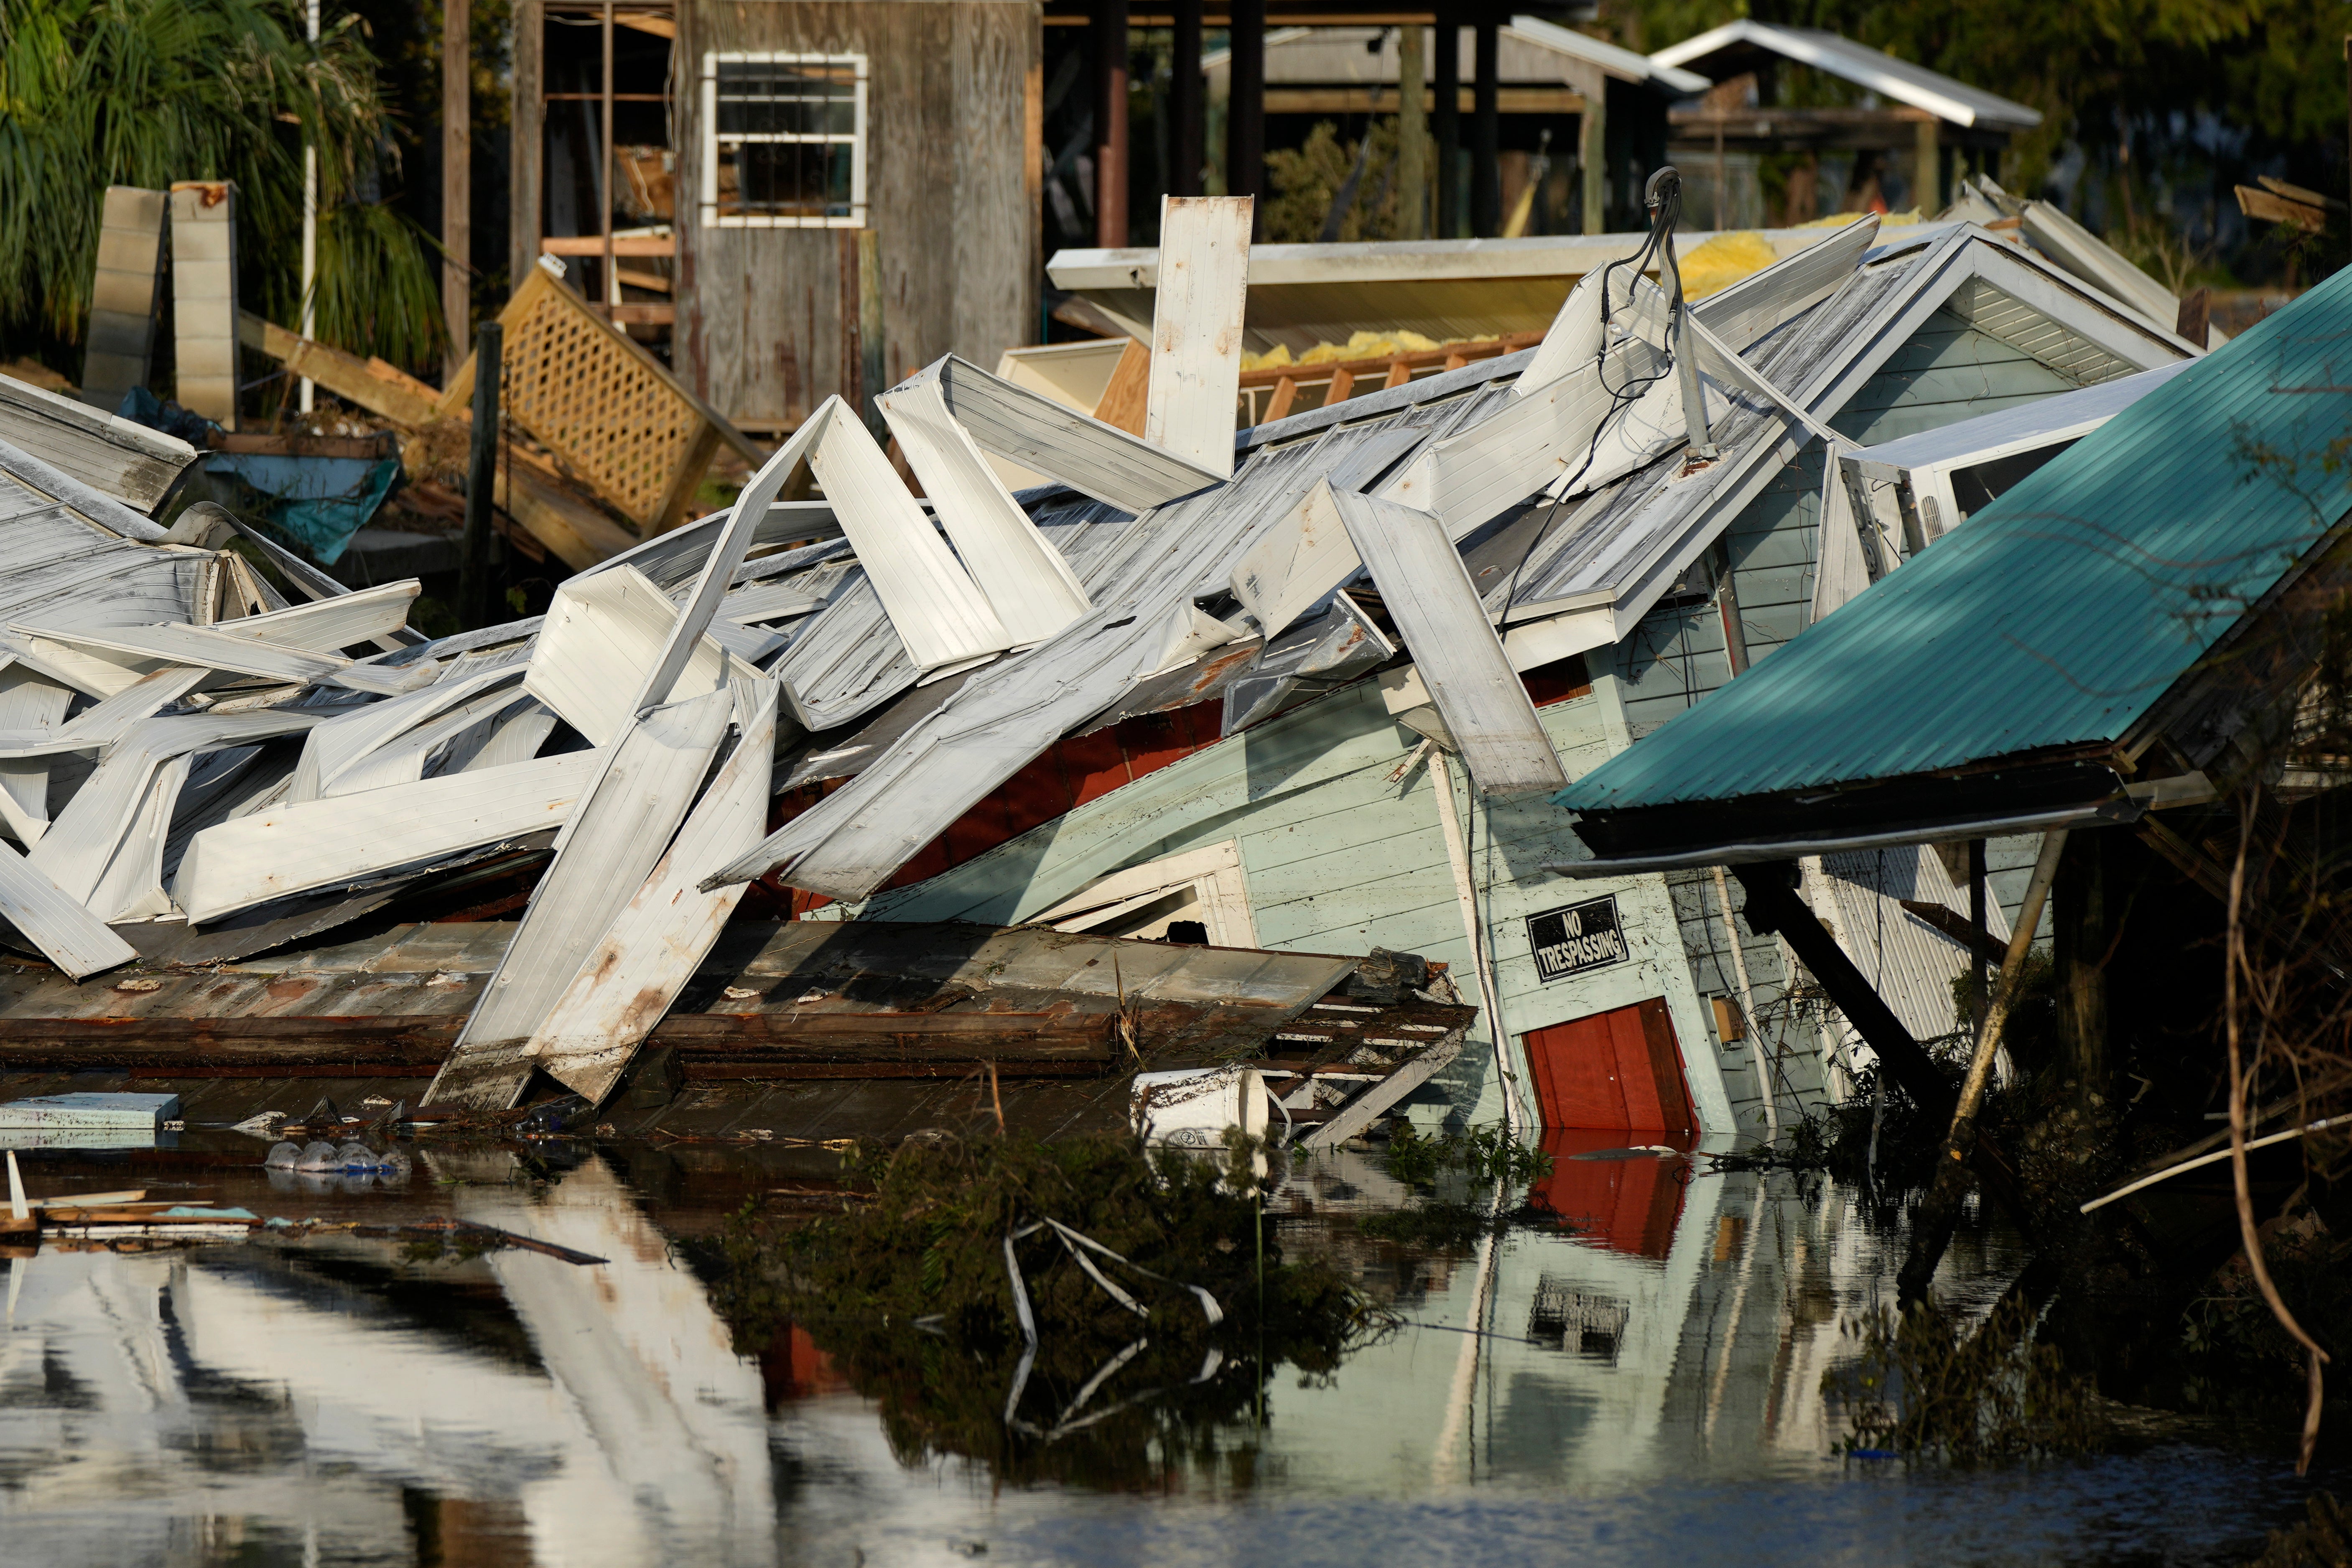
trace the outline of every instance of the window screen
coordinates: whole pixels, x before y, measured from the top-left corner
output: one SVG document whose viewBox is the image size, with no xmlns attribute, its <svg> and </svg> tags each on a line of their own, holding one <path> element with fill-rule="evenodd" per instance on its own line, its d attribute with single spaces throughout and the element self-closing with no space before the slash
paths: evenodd
<svg viewBox="0 0 2352 1568">
<path fill-rule="evenodd" d="M 866 221 L 865 157 L 867 66 L 866 57 L 790 54 L 715 54 L 706 56 L 703 87 L 705 125 L 703 221 L 706 226 L 863 226 Z"/>
</svg>

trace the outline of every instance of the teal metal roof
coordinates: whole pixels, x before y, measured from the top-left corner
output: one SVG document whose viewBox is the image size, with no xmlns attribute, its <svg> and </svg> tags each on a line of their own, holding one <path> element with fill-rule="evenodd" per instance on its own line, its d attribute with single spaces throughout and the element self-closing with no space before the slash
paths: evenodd
<svg viewBox="0 0 2352 1568">
<path fill-rule="evenodd" d="M 1557 805 L 1590 812 L 1721 800 L 1917 774 L 2048 748 L 2116 740 L 2352 507 L 2352 268 L 2346 270 L 2179 374 L 1795 640 L 1555 796 Z"/>
</svg>

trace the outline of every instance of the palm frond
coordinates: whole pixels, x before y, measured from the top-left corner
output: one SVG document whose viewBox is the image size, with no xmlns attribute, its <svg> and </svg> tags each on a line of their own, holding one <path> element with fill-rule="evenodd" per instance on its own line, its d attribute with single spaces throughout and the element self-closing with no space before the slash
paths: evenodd
<svg viewBox="0 0 2352 1568">
<path fill-rule="evenodd" d="M 304 142 L 319 147 L 321 221 L 320 336 L 341 348 L 420 367 L 437 360 L 443 337 L 433 271 L 418 235 L 366 196 L 394 154 L 373 58 L 351 17 L 308 42 L 293 0 L 0 0 L 0 337 L 42 330 L 72 342 L 87 323 L 103 192 L 110 184 L 161 189 L 175 181 L 227 179 L 236 184 L 243 289 L 255 309 L 283 321 L 298 315 Z"/>
</svg>

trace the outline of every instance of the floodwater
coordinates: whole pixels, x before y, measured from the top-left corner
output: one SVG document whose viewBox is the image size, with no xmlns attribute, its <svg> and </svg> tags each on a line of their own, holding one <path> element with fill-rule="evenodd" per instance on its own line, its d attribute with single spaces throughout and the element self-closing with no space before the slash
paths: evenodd
<svg viewBox="0 0 2352 1568">
<path fill-rule="evenodd" d="M 1008 1485 L 971 1459 L 901 1459 L 880 1413 L 798 1329 L 742 1357 L 671 1240 L 715 1230 L 746 1198 L 816 1167 L 772 1151 L 624 1149 L 422 1153 L 404 1184 L 263 1173 L 261 1144 L 209 1133 L 164 1152 L 43 1153 L 26 1163 L 36 1194 L 147 1186 L 156 1197 L 189 1191 L 268 1215 L 389 1224 L 454 1214 L 606 1258 L 592 1267 L 522 1251 L 425 1259 L 403 1241 L 334 1235 L 131 1253 L 51 1244 L 8 1260 L 0 1340 L 0 1564 L 429 1563 L 559 1568 L 646 1564 L 1211 1563 L 2241 1563 L 2303 1506 L 2285 1458 L 2182 1446 L 2074 1463 L 1958 1476 L 1836 1456 L 1843 1427 L 1822 1381 L 1855 1353 L 1844 1322 L 1888 1299 L 1902 1245 L 1845 1188 L 1780 1173 L 1698 1173 L 1678 1160 L 1560 1161 L 1542 1194 L 1580 1229 L 1422 1253 L 1357 1236 L 1353 1217 L 1408 1197 L 1370 1156 L 1336 1155 L 1298 1168 L 1273 1200 L 1288 1247 L 1330 1255 L 1389 1303 L 1402 1323 L 1324 1375 L 1276 1371 L 1261 1403 L 1131 1478 L 1097 1487 Z M 1958 1238 L 1940 1284 L 1952 1300 L 1988 1306 L 2022 1261 L 2003 1235 L 1979 1226 Z"/>
</svg>

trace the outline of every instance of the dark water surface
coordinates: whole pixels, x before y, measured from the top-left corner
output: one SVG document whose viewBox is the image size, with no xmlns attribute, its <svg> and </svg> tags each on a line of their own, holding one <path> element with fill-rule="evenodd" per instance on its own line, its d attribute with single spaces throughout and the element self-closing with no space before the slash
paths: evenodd
<svg viewBox="0 0 2352 1568">
<path fill-rule="evenodd" d="M 672 1245 L 815 1163 L 765 1150 L 424 1151 L 404 1185 L 261 1173 L 262 1145 L 213 1133 L 158 1152 L 47 1154 L 26 1162 L 36 1194 L 145 1186 L 157 1197 L 189 1191 L 271 1215 L 393 1224 L 446 1215 L 497 1225 L 608 1259 L 591 1268 L 522 1251 L 425 1259 L 404 1241 L 327 1234 L 133 1253 L 51 1244 L 7 1261 L 0 1362 L 0 1564 L 743 1564 L 1453 1563 L 2195 1563 L 2242 1562 L 2302 1505 L 2286 1459 L 2182 1445 L 2084 1463 L 1958 1476 L 1833 1457 L 1843 1427 L 1821 1383 L 1854 1353 L 1842 1323 L 1891 1297 L 1902 1241 L 1837 1185 L 1648 1161 L 1562 1162 L 1541 1194 L 1581 1226 L 1433 1253 L 1363 1237 L 1354 1217 L 1408 1196 L 1370 1157 L 1339 1154 L 1298 1169 L 1274 1201 L 1289 1247 L 1336 1258 L 1404 1321 L 1326 1376 L 1277 1371 L 1260 1410 L 1186 1439 L 1111 1489 L 1005 1485 L 971 1459 L 900 1457 L 879 1414 L 797 1329 L 744 1357 Z M 1979 1228 L 1955 1245 L 1940 1285 L 1950 1300 L 1988 1306 L 2022 1261 L 2002 1235 Z"/>
</svg>

